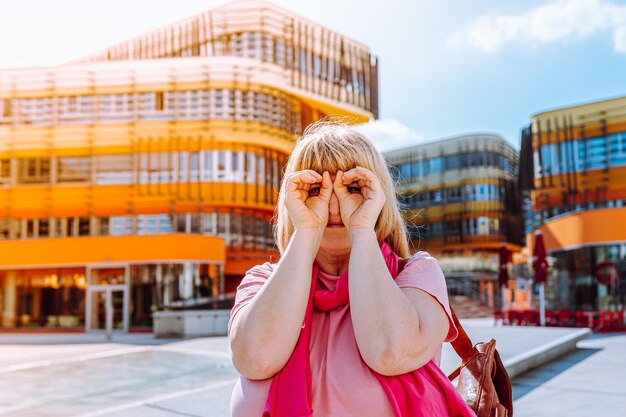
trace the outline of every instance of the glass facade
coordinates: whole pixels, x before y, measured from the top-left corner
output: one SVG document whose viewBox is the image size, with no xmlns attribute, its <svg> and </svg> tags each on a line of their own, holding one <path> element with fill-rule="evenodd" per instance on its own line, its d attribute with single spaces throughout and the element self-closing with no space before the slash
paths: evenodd
<svg viewBox="0 0 626 417">
<path fill-rule="evenodd" d="M 549 295 L 550 308 L 601 311 L 618 311 L 623 309 L 626 304 L 626 296 L 624 292 L 626 288 L 626 243 L 612 245 L 590 246 L 578 249 L 551 253 L 550 256 L 554 258 L 549 281 L 551 288 Z"/>
<path fill-rule="evenodd" d="M 24 98 L 8 98 L 0 100 L 0 124 L 26 124 L 43 126 L 92 123 L 115 123 L 141 121 L 210 120 L 221 120 L 254 121 L 292 132 L 300 130 L 301 114 L 294 98 L 280 93 L 273 94 L 237 89 L 205 89 L 197 90 L 134 92 L 114 94 L 61 96 Z"/>
<path fill-rule="evenodd" d="M 515 182 L 518 164 L 515 151 L 500 137 L 487 135 L 483 136 L 470 135 L 386 153 L 386 158 L 401 190 L 399 198 L 400 204 L 414 224 L 409 229 L 412 240 L 423 239 L 419 244 L 421 248 L 433 251 L 464 251 L 463 246 L 473 251 L 483 247 L 487 250 L 496 250 L 503 241 L 521 246 L 523 233 L 521 221 L 516 214 L 520 211 L 520 200 Z"/>
<path fill-rule="evenodd" d="M 440 174 L 445 171 L 456 170 L 475 167 L 496 167 L 511 175 L 517 175 L 516 168 L 516 161 L 510 157 L 497 152 L 483 151 L 473 151 L 439 157 L 409 161 L 401 163 L 395 166 L 400 174 L 400 179 L 407 180 L 418 179 L 426 175 L 436 174 Z"/>
<path fill-rule="evenodd" d="M 18 158 L 1 160 L 0 168 L 6 170 L 0 180 L 7 185 L 39 184 L 82 183 L 102 185 L 131 184 L 162 184 L 182 182 L 221 182 L 255 184 L 277 188 L 279 186 L 282 167 L 286 161 L 286 156 L 259 147 L 258 151 L 216 150 L 157 152 L 85 156 L 75 157 L 62 156 L 45 158 Z M 11 165 L 16 164 L 16 175 L 12 174 Z"/>
<path fill-rule="evenodd" d="M 124 267 L 112 267 L 94 268 L 88 273 L 86 267 L 0 271 L 0 288 L 12 287 L 16 293 L 15 299 L 0 298 L 0 313 L 8 308 L 15 309 L 17 315 L 15 323 L 3 323 L 4 326 L 32 329 L 42 328 L 55 329 L 83 329 L 85 325 L 86 296 L 92 296 L 91 329 L 96 330 L 104 328 L 105 316 L 103 292 L 95 289 L 110 286 L 121 286 L 125 288 L 113 292 L 114 328 L 120 329 L 123 323 L 121 301 L 125 291 L 129 291 L 130 305 L 130 323 L 131 328 L 152 327 L 152 313 L 158 310 L 185 309 L 206 304 L 217 295 L 220 267 L 215 264 L 187 262 L 175 263 L 135 264 L 129 266 L 130 276 L 127 283 Z M 87 291 L 88 286 L 93 290 Z"/>
<path fill-rule="evenodd" d="M 274 246 L 271 221 L 264 212 L 256 212 L 252 210 L 233 209 L 227 212 L 219 211 L 211 213 L 157 214 L 81 217 L 35 219 L 17 219 L 0 221 L 0 240 L 55 238 L 90 236 L 150 235 L 169 233 L 190 233 L 222 237 L 229 248 L 270 249 Z"/>
<path fill-rule="evenodd" d="M 626 166 L 626 131 L 603 136 L 572 140 L 564 142 L 544 145 L 534 151 L 534 165 L 535 169 L 534 176 L 537 178 L 571 172 L 583 172 L 588 170 L 603 169 L 613 167 Z"/>
<path fill-rule="evenodd" d="M 408 208 L 416 208 L 428 206 L 436 204 L 448 204 L 461 202 L 480 201 L 499 201 L 503 199 L 506 191 L 504 185 L 488 183 L 480 184 L 468 184 L 463 186 L 449 187 L 429 191 L 419 192 L 412 194 L 402 195 L 400 201 Z"/>
</svg>

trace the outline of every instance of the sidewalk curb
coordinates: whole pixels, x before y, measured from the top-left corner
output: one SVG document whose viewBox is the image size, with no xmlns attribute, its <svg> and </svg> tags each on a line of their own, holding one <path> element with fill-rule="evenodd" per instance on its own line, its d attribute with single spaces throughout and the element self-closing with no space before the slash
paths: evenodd
<svg viewBox="0 0 626 417">
<path fill-rule="evenodd" d="M 559 357 L 564 355 L 569 352 L 575 350 L 578 342 L 585 339 L 593 333 L 590 329 L 585 328 L 563 337 L 552 342 L 538 347 L 504 361 L 510 380 L 532 369 L 550 362 Z"/>
</svg>

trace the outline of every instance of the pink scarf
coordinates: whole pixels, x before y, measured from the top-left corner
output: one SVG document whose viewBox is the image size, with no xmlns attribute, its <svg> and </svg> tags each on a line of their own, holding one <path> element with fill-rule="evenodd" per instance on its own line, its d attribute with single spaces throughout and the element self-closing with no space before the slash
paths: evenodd
<svg viewBox="0 0 626 417">
<path fill-rule="evenodd" d="M 263 413 L 263 417 L 310 417 L 314 414 L 311 405 L 312 400 L 311 389 L 311 374 L 309 356 L 309 345 L 311 334 L 313 307 L 319 310 L 328 311 L 349 303 L 348 273 L 344 273 L 338 280 L 335 290 L 316 290 L 318 265 L 314 263 L 311 290 L 301 333 L 291 357 L 283 369 L 274 376 Z M 431 360 L 426 365 L 412 372 L 396 376 L 384 376 L 372 371 L 380 383 L 388 398 L 397 417 L 441 417 L 446 416 L 475 417 L 475 413 L 468 407 L 438 366 Z M 396 278 L 398 271 L 398 257 L 384 241 L 381 245 L 381 250 L 391 275 Z"/>
</svg>

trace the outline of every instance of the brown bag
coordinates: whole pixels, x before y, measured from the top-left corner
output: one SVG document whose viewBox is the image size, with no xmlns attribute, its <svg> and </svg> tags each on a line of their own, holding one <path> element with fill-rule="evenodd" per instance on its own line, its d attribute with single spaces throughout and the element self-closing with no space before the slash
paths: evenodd
<svg viewBox="0 0 626 417">
<path fill-rule="evenodd" d="M 460 357 L 462 362 L 460 366 L 447 377 L 452 381 L 458 377 L 457 390 L 468 406 L 476 413 L 477 417 L 513 417 L 512 387 L 509 376 L 495 347 L 496 342 L 493 338 L 488 342 L 474 345 L 460 323 L 453 309 L 450 306 L 454 323 L 458 331 L 458 337 L 450 343 Z M 402 271 L 408 259 L 399 259 L 398 271 Z"/>
<path fill-rule="evenodd" d="M 495 347 L 496 342 L 493 338 L 488 342 L 481 342 L 474 346 L 459 321 L 456 315 L 452 309 L 454 323 L 458 330 L 459 335 L 451 344 L 462 361 L 461 366 L 451 373 L 448 377 L 451 381 L 458 377 L 457 390 L 465 401 L 478 417 L 513 417 L 512 391 L 510 379 L 498 352 Z"/>
</svg>

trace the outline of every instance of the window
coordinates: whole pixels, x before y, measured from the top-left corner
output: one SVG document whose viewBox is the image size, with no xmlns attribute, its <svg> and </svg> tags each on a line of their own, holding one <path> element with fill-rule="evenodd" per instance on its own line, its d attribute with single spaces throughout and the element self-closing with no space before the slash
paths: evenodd
<svg viewBox="0 0 626 417">
<path fill-rule="evenodd" d="M 100 155 L 94 156 L 94 163 L 96 174 L 96 184 L 129 184 L 133 182 L 132 161 L 132 156 L 129 154 L 121 154 L 119 155 Z"/>
<path fill-rule="evenodd" d="M 534 165 L 534 177 L 537 178 L 541 178 L 543 174 L 543 168 L 541 164 L 540 155 L 539 151 L 536 149 L 533 153 Z"/>
<path fill-rule="evenodd" d="M 78 227 L 78 236 L 88 236 L 91 234 L 90 219 L 89 217 L 79 217 L 78 219 L 77 217 Z"/>
<path fill-rule="evenodd" d="M 443 166 L 444 162 L 442 157 L 436 157 L 438 158 L 433 158 L 429 160 L 428 161 L 429 166 L 428 167 L 428 174 L 437 174 L 443 172 Z"/>
<path fill-rule="evenodd" d="M 154 152 L 150 153 L 142 153 L 139 157 L 139 162 L 140 166 L 139 170 L 141 183 L 151 183 L 155 184 L 157 183 L 168 182 L 173 179 L 170 178 L 172 173 L 171 167 L 171 159 L 172 154 L 163 152 Z"/>
<path fill-rule="evenodd" d="M 13 100 L 11 99 L 5 99 L 7 98 L 1 100 L 0 103 L 0 116 L 3 118 L 10 118 L 12 115 Z"/>
<path fill-rule="evenodd" d="M 250 152 L 246 153 L 246 175 L 245 182 L 250 184 L 254 184 L 256 179 L 256 169 L 255 165 L 256 159 L 256 155 L 253 153 Z"/>
<path fill-rule="evenodd" d="M 18 183 L 22 184 L 35 183 L 50 183 L 50 158 L 28 158 L 26 159 L 18 159 Z"/>
<path fill-rule="evenodd" d="M 232 155 L 231 151 L 227 150 L 219 150 L 218 153 L 218 160 L 217 171 L 218 179 L 223 181 L 227 181 L 230 177 L 229 172 L 230 174 L 230 165 L 232 162 Z"/>
<path fill-rule="evenodd" d="M 109 228 L 110 234 L 114 236 L 123 235 L 128 235 L 133 233 L 132 225 L 133 221 L 132 216 L 111 216 L 109 223 Z"/>
<path fill-rule="evenodd" d="M 11 182 L 11 160 L 7 158 L 8 159 L 0 159 L 0 184 L 6 184 Z"/>
<path fill-rule="evenodd" d="M 202 181 L 214 181 L 214 157 L 216 153 L 210 150 L 206 150 L 201 152 L 201 158 L 203 162 L 203 171 L 201 175 Z"/>
<path fill-rule="evenodd" d="M 7 239 L 11 238 L 10 237 L 10 229 L 11 221 L 8 219 L 0 219 L 0 240 Z"/>
<path fill-rule="evenodd" d="M 606 167 L 607 160 L 606 137 L 595 137 L 587 140 L 587 149 L 588 153 L 587 166 L 588 169 L 597 169 Z"/>
<path fill-rule="evenodd" d="M 137 234 L 140 235 L 154 234 L 165 233 L 170 233 L 173 231 L 172 216 L 165 214 L 156 214 L 152 215 L 137 215 Z"/>
<path fill-rule="evenodd" d="M 50 235 L 50 227 L 49 220 L 47 219 L 39 219 L 38 222 L 37 226 L 38 232 L 38 237 L 41 238 L 49 237 Z"/>
<path fill-rule="evenodd" d="M 409 179 L 412 177 L 411 172 L 411 164 L 409 163 L 403 163 L 405 164 L 401 164 L 400 169 L 401 178 L 405 179 Z"/>
<path fill-rule="evenodd" d="M 91 176 L 91 157 L 59 157 L 57 160 L 57 181 L 62 182 L 86 182 L 90 180 Z"/>
<path fill-rule="evenodd" d="M 478 217 L 476 220 L 477 227 L 476 234 L 481 235 L 488 235 L 489 233 L 489 218 L 487 217 Z"/>
<path fill-rule="evenodd" d="M 462 168 L 464 164 L 463 163 L 463 155 L 458 154 L 454 155 L 447 156 L 445 161 L 446 165 L 446 170 L 454 170 Z"/>
<path fill-rule="evenodd" d="M 611 166 L 619 166 L 626 165 L 626 134 L 625 132 L 614 134 L 609 136 L 609 141 L 610 163 Z"/>
</svg>

